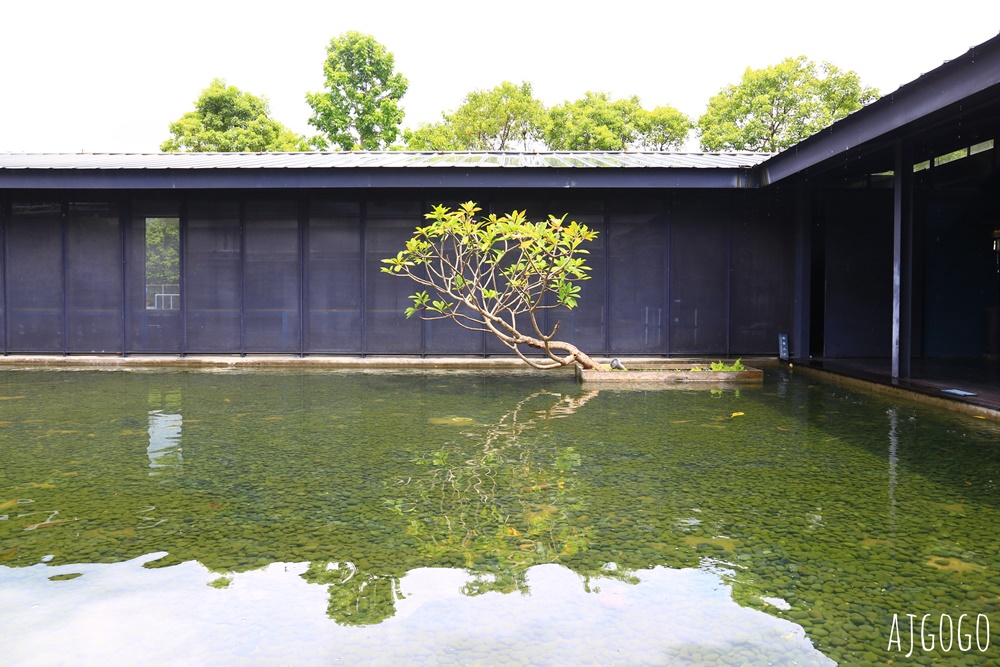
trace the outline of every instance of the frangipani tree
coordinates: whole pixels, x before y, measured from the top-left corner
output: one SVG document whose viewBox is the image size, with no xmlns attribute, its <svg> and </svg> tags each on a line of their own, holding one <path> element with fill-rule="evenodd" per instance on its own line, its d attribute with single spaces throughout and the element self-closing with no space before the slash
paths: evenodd
<svg viewBox="0 0 1000 667">
<path fill-rule="evenodd" d="M 590 267 L 585 264 L 586 249 L 580 245 L 597 238 L 597 231 L 577 222 L 551 216 L 546 221 L 532 222 L 526 219 L 524 211 L 515 211 L 499 217 L 493 214 L 477 219 L 480 208 L 473 202 L 466 202 L 454 210 L 440 205 L 425 216 L 431 224 L 417 228 L 414 235 L 394 258 L 383 259 L 385 274 L 407 277 L 426 288 L 411 296 L 414 305 L 406 309 L 406 317 L 417 315 L 427 320 L 449 319 L 465 329 L 491 333 L 533 368 L 546 369 L 576 364 L 586 369 L 604 370 L 586 354 L 568 342 L 555 340 L 559 321 L 548 332 L 544 328 L 544 311 L 561 307 L 574 309 L 581 289 L 577 282 L 589 279 Z M 523 347 L 541 350 L 545 357 L 527 357 Z M 529 333 L 522 331 L 526 324 L 530 326 Z"/>
</svg>

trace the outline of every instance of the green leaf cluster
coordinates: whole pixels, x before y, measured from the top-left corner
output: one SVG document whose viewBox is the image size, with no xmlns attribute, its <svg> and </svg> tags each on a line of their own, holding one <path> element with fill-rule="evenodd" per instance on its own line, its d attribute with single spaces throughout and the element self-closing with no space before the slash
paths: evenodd
<svg viewBox="0 0 1000 667">
<path fill-rule="evenodd" d="M 746 367 L 742 363 L 741 359 L 738 359 L 730 365 L 722 361 L 710 362 L 708 369 L 698 366 L 692 367 L 691 371 L 706 371 L 706 370 L 714 372 L 738 372 L 745 371 Z"/>
<path fill-rule="evenodd" d="M 447 150 L 523 150 L 540 149 L 563 150 L 663 150 L 682 146 L 693 126 L 686 116 L 673 107 L 663 106 L 650 110 L 644 109 L 638 97 L 614 100 L 606 93 L 587 92 L 584 98 L 548 109 L 532 95 L 531 83 L 523 82 L 518 86 L 507 81 L 491 90 L 470 92 L 455 113 L 443 114 L 443 120 L 404 131 L 404 142 L 408 150 L 440 151 Z"/>
<path fill-rule="evenodd" d="M 517 149 L 528 150 L 540 140 L 545 120 L 545 109 L 541 102 L 533 96 L 531 83 L 523 82 L 518 85 L 505 81 L 491 90 L 474 90 L 468 94 L 459 108 L 451 114 L 442 114 L 443 120 L 437 123 L 420 125 L 416 130 L 405 130 L 404 141 L 409 150 L 466 150 L 499 151 Z"/>
<path fill-rule="evenodd" d="M 226 84 L 225 80 L 216 78 L 202 91 L 195 103 L 195 110 L 186 113 L 168 127 L 172 137 L 161 144 L 160 150 L 166 152 L 245 152 L 302 151 L 310 149 L 309 142 L 271 117 L 267 100 Z"/>
<path fill-rule="evenodd" d="M 399 102 L 408 89 L 408 80 L 395 70 L 395 56 L 372 36 L 354 31 L 349 31 L 331 40 L 324 65 L 325 92 L 307 93 L 306 99 L 313 112 L 308 122 L 325 135 L 325 141 L 343 150 L 381 150 L 396 141 L 404 113 Z"/>
<path fill-rule="evenodd" d="M 710 100 L 706 112 L 697 120 L 702 149 L 706 151 L 745 151 L 776 152 L 791 146 L 878 98 L 878 90 L 862 85 L 858 74 L 852 71 L 843 71 L 827 61 L 818 66 L 803 55 L 762 69 L 746 69 L 739 84 L 726 86 Z"/>
<path fill-rule="evenodd" d="M 501 216 L 493 214 L 478 218 L 481 209 L 471 200 L 454 209 L 440 205 L 424 216 L 430 224 L 416 228 L 414 235 L 395 256 L 383 260 L 383 273 L 406 276 L 425 288 L 410 296 L 412 304 L 405 311 L 407 318 L 417 314 L 426 319 L 450 319 L 466 329 L 493 333 L 514 350 L 521 344 L 543 349 L 548 353 L 553 346 L 572 352 L 568 360 L 552 356 L 552 361 L 563 365 L 584 355 L 568 344 L 551 340 L 558 324 L 549 332 L 543 332 L 540 316 L 546 310 L 562 307 L 572 309 L 577 307 L 581 291 L 579 283 L 590 278 L 585 256 L 589 253 L 582 245 L 597 238 L 597 231 L 564 216 L 533 222 L 526 217 L 526 212 L 516 210 Z M 528 318 L 535 335 L 529 336 L 519 330 L 521 315 Z"/>
</svg>

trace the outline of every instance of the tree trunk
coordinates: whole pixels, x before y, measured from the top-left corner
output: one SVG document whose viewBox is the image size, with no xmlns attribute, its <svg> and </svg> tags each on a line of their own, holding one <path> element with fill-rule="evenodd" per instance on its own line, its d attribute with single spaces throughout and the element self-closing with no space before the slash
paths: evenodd
<svg viewBox="0 0 1000 667">
<path fill-rule="evenodd" d="M 587 370 L 605 371 L 605 369 L 597 363 L 588 355 L 572 344 L 561 341 L 550 341 L 546 342 L 532 337 L 521 334 L 517 342 L 533 348 L 550 351 L 559 351 L 568 353 L 564 358 L 551 354 L 547 358 L 556 363 L 549 367 L 564 366 L 576 364 Z"/>
</svg>

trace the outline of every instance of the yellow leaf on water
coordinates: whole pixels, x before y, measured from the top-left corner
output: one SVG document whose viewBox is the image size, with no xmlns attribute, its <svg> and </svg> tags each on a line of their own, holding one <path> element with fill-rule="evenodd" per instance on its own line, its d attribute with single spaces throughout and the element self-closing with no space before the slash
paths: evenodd
<svg viewBox="0 0 1000 667">
<path fill-rule="evenodd" d="M 19 503 L 17 498 L 0 503 L 0 510 L 4 510 L 15 506 Z"/>
<path fill-rule="evenodd" d="M 731 414 L 731 418 L 737 417 L 740 416 L 744 416 L 744 412 L 735 412 Z"/>
</svg>

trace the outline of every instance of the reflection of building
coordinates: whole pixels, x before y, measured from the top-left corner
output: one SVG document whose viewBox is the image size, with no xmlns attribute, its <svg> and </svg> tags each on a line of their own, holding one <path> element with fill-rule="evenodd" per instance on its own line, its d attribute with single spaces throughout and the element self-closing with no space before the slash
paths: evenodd
<svg viewBox="0 0 1000 667">
<path fill-rule="evenodd" d="M 975 356 L 999 349 L 998 286 L 996 239 L 1000 223 L 997 141 L 1000 128 L 1000 37 L 971 50 L 779 155 L 409 153 L 96 155 L 0 155 L 0 218 L 4 260 L 0 277 L 0 345 L 5 353 L 80 353 L 491 354 L 505 352 L 500 343 L 445 323 L 403 318 L 412 285 L 380 275 L 381 259 L 397 252 L 430 204 L 473 199 L 496 212 L 525 207 L 533 217 L 565 213 L 602 231 L 589 256 L 595 278 L 583 285 L 582 308 L 560 315 L 563 335 L 590 353 L 743 355 L 776 353 L 778 332 L 790 332 L 793 356 L 893 358 L 895 373 L 906 376 L 911 357 Z M 154 285 L 170 285 L 161 298 L 146 293 Z"/>
<path fill-rule="evenodd" d="M 148 416 L 149 425 L 148 429 L 149 439 L 147 450 L 150 468 L 157 468 L 180 465 L 183 458 L 180 445 L 182 422 L 181 414 L 165 414 L 159 410 L 151 410 Z"/>
<path fill-rule="evenodd" d="M 149 409 L 147 414 L 148 426 L 148 437 L 147 454 L 152 475 L 160 468 L 179 466 L 183 460 L 181 444 L 182 424 L 180 393 L 176 391 L 150 391 L 148 400 Z"/>
</svg>

